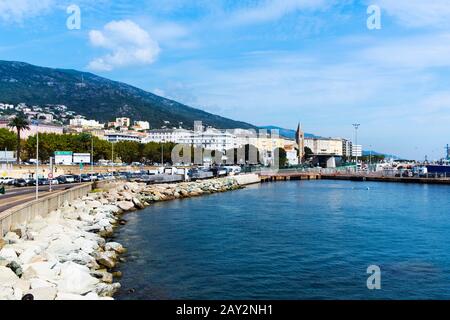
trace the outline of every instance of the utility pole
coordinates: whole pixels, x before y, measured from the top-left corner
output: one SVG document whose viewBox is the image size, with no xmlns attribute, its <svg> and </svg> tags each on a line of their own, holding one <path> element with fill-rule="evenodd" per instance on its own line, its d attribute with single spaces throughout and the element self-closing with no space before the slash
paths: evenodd
<svg viewBox="0 0 450 320">
<path fill-rule="evenodd" d="M 354 123 L 353 126 L 355 129 L 355 145 L 356 149 L 355 153 L 356 163 L 356 172 L 358 168 L 358 135 L 357 137 L 359 126 L 361 125 L 358 123 Z"/>
<path fill-rule="evenodd" d="M 52 192 L 52 188 L 53 172 L 53 157 L 50 157 L 50 166 L 49 183 L 49 191 Z"/>
<path fill-rule="evenodd" d="M 111 141 L 112 151 L 112 156 L 111 163 L 112 171 L 113 173 L 114 159 L 114 143 L 115 142 Z"/>
<path fill-rule="evenodd" d="M 162 142 L 161 144 L 161 164 L 164 168 L 164 152 L 163 154 L 164 150 L 164 146 Z"/>
<path fill-rule="evenodd" d="M 35 176 L 36 190 L 36 194 L 35 195 L 37 201 L 39 197 L 38 192 L 39 194 L 39 186 L 38 182 L 39 180 L 38 176 L 39 164 L 39 135 L 38 126 L 38 122 L 36 122 L 37 130 L 36 137 L 37 141 L 36 146 L 36 171 Z"/>
<path fill-rule="evenodd" d="M 93 149 L 94 151 L 93 142 L 93 135 L 91 132 L 91 173 L 95 172 L 93 170 L 93 156 L 94 158 Z"/>
</svg>

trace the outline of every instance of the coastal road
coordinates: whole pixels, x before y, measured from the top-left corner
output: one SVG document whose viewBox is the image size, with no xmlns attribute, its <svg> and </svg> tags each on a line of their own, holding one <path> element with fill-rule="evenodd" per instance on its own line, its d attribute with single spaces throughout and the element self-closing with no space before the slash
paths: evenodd
<svg viewBox="0 0 450 320">
<path fill-rule="evenodd" d="M 23 203 L 34 200 L 35 198 L 36 187 L 25 187 L 23 188 L 17 188 L 7 189 L 5 195 L 0 195 L 0 213 L 8 209 Z M 52 185 L 52 192 L 49 191 L 49 186 L 39 186 L 39 198 L 50 194 L 54 192 L 72 188 L 81 184 L 75 183 L 73 184 Z"/>
</svg>

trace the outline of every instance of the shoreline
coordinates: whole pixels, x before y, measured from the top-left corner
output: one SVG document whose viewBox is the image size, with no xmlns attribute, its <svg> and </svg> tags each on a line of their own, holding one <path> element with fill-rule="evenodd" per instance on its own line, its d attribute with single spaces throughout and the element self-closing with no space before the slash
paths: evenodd
<svg viewBox="0 0 450 320">
<path fill-rule="evenodd" d="M 121 217 L 125 213 L 143 209 L 156 202 L 195 197 L 204 195 L 241 189 L 246 185 L 260 182 L 256 174 L 178 183 L 147 185 L 143 183 L 132 182 L 114 183 L 100 190 L 94 189 L 87 195 L 70 203 L 66 201 L 60 208 L 49 213 L 45 218 L 40 216 L 26 223 L 16 224 L 11 227 L 9 232 L 0 241 L 0 300 L 20 300 L 24 297 L 39 300 L 112 300 L 115 292 L 120 288 L 121 271 L 113 271 L 121 261 L 120 255 L 126 251 L 122 244 L 107 241 L 114 233 L 115 228 L 126 223 Z"/>
<path fill-rule="evenodd" d="M 358 175 L 360 176 L 344 175 L 330 175 L 322 174 L 320 179 L 327 180 L 337 180 L 360 181 L 366 181 L 377 182 L 392 183 L 425 184 L 446 185 L 450 185 L 450 178 L 446 179 L 440 178 L 429 178 L 407 177 L 394 177 L 370 176 L 366 176 Z"/>
</svg>

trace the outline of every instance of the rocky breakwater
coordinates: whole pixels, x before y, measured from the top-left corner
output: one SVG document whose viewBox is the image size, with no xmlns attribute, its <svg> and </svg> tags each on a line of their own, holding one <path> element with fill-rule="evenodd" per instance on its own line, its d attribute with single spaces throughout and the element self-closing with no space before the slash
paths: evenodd
<svg viewBox="0 0 450 320">
<path fill-rule="evenodd" d="M 0 242 L 0 300 L 4 299 L 17 300 L 21 299 L 56 300 L 110 299 L 120 287 L 120 283 L 114 281 L 116 277 L 120 277 L 120 272 L 111 272 L 121 260 L 120 256 L 125 250 L 119 243 L 106 241 L 114 232 L 115 226 L 126 223 L 121 217 L 126 212 L 145 208 L 153 202 L 192 197 L 213 193 L 229 191 L 241 188 L 237 180 L 233 178 L 222 178 L 203 181 L 169 184 L 148 185 L 140 183 L 119 183 L 107 191 L 97 190 L 82 198 L 69 203 L 64 203 L 62 207 L 49 213 L 46 217 L 38 217 L 28 223 L 13 225 L 11 229 Z"/>
</svg>

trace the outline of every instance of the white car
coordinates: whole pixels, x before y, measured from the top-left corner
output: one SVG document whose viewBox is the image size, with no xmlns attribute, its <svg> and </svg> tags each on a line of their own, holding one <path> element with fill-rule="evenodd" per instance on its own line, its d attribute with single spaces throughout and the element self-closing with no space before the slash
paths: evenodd
<svg viewBox="0 0 450 320">
<path fill-rule="evenodd" d="M 5 184 L 5 185 L 14 181 L 14 178 L 10 177 L 0 177 L 0 184 Z"/>
</svg>

